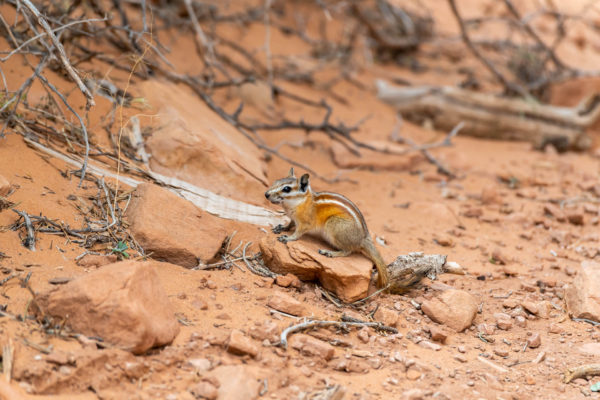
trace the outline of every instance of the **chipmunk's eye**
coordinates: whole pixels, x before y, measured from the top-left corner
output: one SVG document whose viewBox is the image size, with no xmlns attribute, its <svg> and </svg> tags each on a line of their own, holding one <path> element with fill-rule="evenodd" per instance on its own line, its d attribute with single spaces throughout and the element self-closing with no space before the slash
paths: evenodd
<svg viewBox="0 0 600 400">
<path fill-rule="evenodd" d="M 291 191 L 291 187 L 290 186 L 286 186 L 281 190 L 285 193 L 289 193 Z"/>
</svg>

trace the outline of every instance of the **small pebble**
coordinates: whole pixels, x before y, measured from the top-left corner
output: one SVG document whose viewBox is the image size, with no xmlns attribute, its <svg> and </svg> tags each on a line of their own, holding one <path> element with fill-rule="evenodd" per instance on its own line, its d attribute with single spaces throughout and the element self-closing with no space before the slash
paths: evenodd
<svg viewBox="0 0 600 400">
<path fill-rule="evenodd" d="M 510 354 L 509 353 L 508 349 L 504 348 L 496 348 L 495 350 L 494 348 L 494 353 L 497 355 L 501 357 L 506 357 Z"/>
<path fill-rule="evenodd" d="M 536 348 L 540 346 L 541 344 L 541 337 L 539 333 L 535 332 L 527 339 L 527 343 L 529 348 Z"/>
<path fill-rule="evenodd" d="M 454 359 L 462 363 L 466 363 L 467 361 L 466 357 L 464 355 L 460 354 L 456 354 L 455 356 L 454 354 Z"/>
</svg>

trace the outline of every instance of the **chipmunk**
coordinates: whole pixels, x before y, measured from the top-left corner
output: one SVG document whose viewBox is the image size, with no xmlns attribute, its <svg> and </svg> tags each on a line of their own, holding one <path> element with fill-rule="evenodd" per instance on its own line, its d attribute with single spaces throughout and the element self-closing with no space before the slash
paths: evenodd
<svg viewBox="0 0 600 400">
<path fill-rule="evenodd" d="M 265 197 L 274 204 L 282 204 L 285 212 L 291 220 L 290 224 L 286 226 L 280 224 L 273 229 L 274 234 L 291 230 L 295 225 L 295 231 L 290 235 L 279 235 L 278 240 L 284 243 L 297 240 L 305 234 L 310 233 L 321 237 L 339 251 L 332 251 L 320 249 L 319 254 L 329 257 L 343 257 L 355 252 L 360 252 L 373 261 L 378 271 L 378 288 L 386 287 L 389 282 L 387 266 L 372 241 L 362 214 L 355 204 L 342 195 L 328 192 L 313 192 L 310 187 L 308 174 L 304 174 L 298 180 L 294 174 L 295 169 L 291 168 L 287 177 L 277 180 L 265 193 Z"/>
</svg>

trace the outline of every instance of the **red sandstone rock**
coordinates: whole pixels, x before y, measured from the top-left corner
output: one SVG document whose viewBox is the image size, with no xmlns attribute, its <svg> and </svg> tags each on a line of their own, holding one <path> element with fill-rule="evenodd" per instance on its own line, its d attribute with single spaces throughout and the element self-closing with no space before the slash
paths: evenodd
<svg viewBox="0 0 600 400">
<path fill-rule="evenodd" d="M 276 235 L 268 235 L 261 240 L 260 247 L 265 263 L 272 271 L 283 274 L 291 273 L 303 280 L 319 280 L 325 289 L 332 291 L 341 299 L 347 302 L 351 302 L 366 297 L 368 290 L 373 265 L 370 260 L 359 254 L 355 254 L 347 257 L 329 258 L 319 254 L 317 250 L 328 247 L 324 242 L 310 238 L 303 238 L 298 241 L 290 242 L 286 245 L 278 241 Z"/>
<path fill-rule="evenodd" d="M 139 185 L 134 193 L 126 214 L 130 227 L 131 232 L 137 241 L 153 258 L 190 268 L 197 266 L 199 260 L 206 263 L 214 258 L 227 234 L 223 226 L 222 220 L 201 210 L 188 201 L 165 189 L 153 184 L 144 183 Z"/>
<path fill-rule="evenodd" d="M 443 292 L 438 298 L 434 298 L 430 300 L 426 300 L 422 303 L 421 308 L 425 314 L 434 321 L 445 325 L 460 333 L 471 325 L 477 312 L 477 303 L 474 297 L 468 293 L 461 290 L 451 289 Z"/>
<path fill-rule="evenodd" d="M 395 327 L 398 321 L 398 313 L 385 307 L 379 307 L 373 316 L 375 320 L 384 324 L 388 326 Z"/>
<path fill-rule="evenodd" d="M 278 340 L 279 329 L 277 324 L 273 320 L 267 319 L 260 325 L 257 321 L 254 326 L 249 329 L 249 335 L 253 338 L 260 341 L 267 340 L 274 342 Z"/>
<path fill-rule="evenodd" d="M 186 90 L 175 90 L 168 84 L 154 80 L 146 80 L 141 85 L 142 93 L 160 93 L 160 95 L 150 94 L 144 97 L 153 99 L 153 105 L 158 111 L 160 123 L 152 131 L 152 135 L 146 139 L 146 148 L 152 156 L 149 161 L 151 169 L 155 172 L 184 180 L 199 187 L 239 200 L 247 199 L 249 193 L 261 194 L 261 186 L 268 183 L 265 174 L 265 161 L 261 150 L 255 146 L 233 126 L 225 121 L 196 96 Z"/>
<path fill-rule="evenodd" d="M 39 313 L 63 320 L 75 331 L 90 336 L 100 337 L 109 343 L 137 354 L 141 354 L 152 347 L 168 344 L 175 338 L 179 331 L 179 325 L 167 295 L 162 287 L 155 269 L 160 267 L 160 263 L 153 261 L 142 262 L 124 261 L 105 266 L 60 286 L 36 296 L 36 302 L 40 308 Z"/>
<path fill-rule="evenodd" d="M 279 311 L 298 316 L 302 316 L 305 312 L 305 308 L 302 303 L 291 296 L 285 293 L 281 292 L 276 292 L 268 299 L 267 306 Z"/>
<path fill-rule="evenodd" d="M 568 286 L 565 292 L 565 297 L 569 313 L 576 318 L 584 318 L 600 322 L 600 263 L 586 260 L 582 262 L 577 275 L 573 283 Z"/>
<path fill-rule="evenodd" d="M 305 334 L 296 334 L 291 337 L 290 341 L 291 347 L 292 347 L 300 351 L 305 355 L 318 357 L 327 361 L 333 358 L 335 350 L 330 344 Z"/>
<path fill-rule="evenodd" d="M 235 329 L 231 331 L 231 332 L 227 346 L 227 351 L 233 354 L 240 355 L 249 355 L 255 358 L 258 353 L 258 347 L 254 341 L 243 334 L 245 333 Z"/>
<path fill-rule="evenodd" d="M 283 275 L 278 275 L 275 280 L 275 282 L 278 286 L 285 287 L 293 286 L 298 288 L 301 287 L 301 281 L 293 274 L 287 273 L 289 274 Z"/>
</svg>

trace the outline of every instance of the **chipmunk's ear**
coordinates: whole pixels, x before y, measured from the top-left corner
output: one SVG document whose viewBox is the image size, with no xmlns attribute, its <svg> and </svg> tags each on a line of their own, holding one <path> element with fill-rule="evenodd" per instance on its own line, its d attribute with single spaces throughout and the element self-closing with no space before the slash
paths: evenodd
<svg viewBox="0 0 600 400">
<path fill-rule="evenodd" d="M 292 166 L 289 171 L 289 173 L 288 177 L 295 177 L 294 170 L 294 169 Z"/>
<path fill-rule="evenodd" d="M 300 179 L 300 187 L 301 191 L 306 192 L 309 186 L 309 174 L 305 173 L 307 174 L 302 175 L 302 176 Z"/>
</svg>

